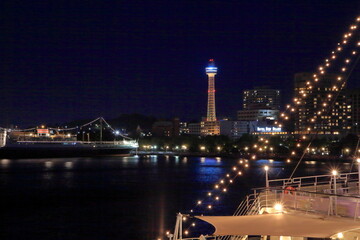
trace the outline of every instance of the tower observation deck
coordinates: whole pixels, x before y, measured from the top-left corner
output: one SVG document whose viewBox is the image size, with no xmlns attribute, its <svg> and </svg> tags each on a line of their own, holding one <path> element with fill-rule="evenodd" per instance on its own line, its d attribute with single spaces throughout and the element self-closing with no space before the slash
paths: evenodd
<svg viewBox="0 0 360 240">
<path fill-rule="evenodd" d="M 217 73 L 217 67 L 216 67 L 213 59 L 210 59 L 208 65 L 205 70 L 206 70 L 206 74 L 208 75 L 208 94 L 207 113 L 207 121 L 216 121 L 216 117 L 215 98 L 215 76 Z"/>
</svg>

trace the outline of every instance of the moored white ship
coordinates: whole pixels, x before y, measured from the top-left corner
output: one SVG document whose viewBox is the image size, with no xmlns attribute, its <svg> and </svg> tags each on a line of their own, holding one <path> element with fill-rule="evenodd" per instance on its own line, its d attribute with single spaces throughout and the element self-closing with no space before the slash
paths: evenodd
<svg viewBox="0 0 360 240">
<path fill-rule="evenodd" d="M 95 141 L 90 140 L 90 136 L 88 133 L 86 141 L 84 138 L 84 133 L 82 141 L 77 139 L 77 135 L 64 131 L 64 129 L 60 130 L 53 128 L 40 127 L 27 130 L 18 130 L 4 129 L 0 134 L 0 158 L 25 158 L 48 157 L 71 157 L 107 155 L 126 155 L 138 148 L 138 142 L 129 138 L 120 140 L 116 139 L 112 141 L 103 141 L 102 130 L 100 130 L 99 140 Z M 102 124 L 103 119 L 99 118 Z"/>
</svg>

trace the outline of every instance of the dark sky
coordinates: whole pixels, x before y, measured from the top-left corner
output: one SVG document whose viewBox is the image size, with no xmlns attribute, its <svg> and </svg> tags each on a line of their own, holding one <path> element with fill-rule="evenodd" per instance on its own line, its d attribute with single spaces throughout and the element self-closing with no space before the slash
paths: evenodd
<svg viewBox="0 0 360 240">
<path fill-rule="evenodd" d="M 263 84 L 286 91 L 285 101 L 290 94 L 294 72 L 313 71 L 334 47 L 350 24 L 360 12 L 360 2 L 356 0 L 311 0 L 291 1 L 279 0 L 269 1 L 216 0 L 108 1 L 23 1 L 14 0 L 0 2 L 0 83 L 0 124 L 26 124 L 51 123 L 102 116 L 112 118 L 124 113 L 139 113 L 161 117 L 179 117 L 183 119 L 198 119 L 206 114 L 207 80 L 204 70 L 209 58 L 214 58 L 219 69 L 216 81 L 217 112 L 219 116 L 233 116 L 241 107 L 241 93 L 244 89 Z"/>
</svg>

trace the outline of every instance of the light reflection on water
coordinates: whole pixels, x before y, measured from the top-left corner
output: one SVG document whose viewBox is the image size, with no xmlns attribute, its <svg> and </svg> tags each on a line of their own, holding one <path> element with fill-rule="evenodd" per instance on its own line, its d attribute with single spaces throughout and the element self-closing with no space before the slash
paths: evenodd
<svg viewBox="0 0 360 240">
<path fill-rule="evenodd" d="M 10 160 L 8 159 L 2 159 L 0 162 L 0 166 L 3 168 L 7 168 L 10 164 Z"/>
<path fill-rule="evenodd" d="M 288 177 L 296 164 L 282 161 L 261 159 L 256 161 L 251 160 L 214 157 L 164 156 L 148 155 L 137 157 L 118 157 L 51 159 L 24 159 L 12 160 L 4 159 L 0 160 L 0 183 L 2 194 L 8 202 L 7 206 L 0 209 L 6 218 L 10 219 L 5 226 L 13 237 L 23 229 L 33 229 L 29 238 L 46 235 L 55 238 L 49 230 L 47 223 L 64 230 L 62 239 L 81 239 L 83 231 L 93 232 L 95 223 L 98 234 L 94 233 L 89 239 L 103 239 L 104 234 L 109 239 L 156 239 L 160 233 L 173 227 L 176 212 L 192 209 L 197 199 L 201 199 L 214 189 L 214 184 L 221 179 L 227 179 L 226 174 L 235 174 L 231 170 L 233 166 L 237 166 L 237 171 L 242 171 L 242 175 L 237 177 L 226 193 L 219 195 L 219 200 L 207 214 L 231 213 L 241 199 L 243 195 L 249 192 L 252 187 L 263 186 L 265 182 L 264 166 L 269 165 L 269 179 Z M 335 166 L 345 172 L 350 169 L 350 165 L 311 161 L 301 163 L 297 175 L 321 174 L 325 173 Z M 28 209 L 26 213 L 18 212 L 18 205 L 11 205 L 15 199 L 23 208 Z M 38 201 L 44 202 L 42 208 L 32 210 Z M 24 220 L 22 225 L 16 224 L 19 213 Z M 70 231 L 73 235 L 65 235 Z M 250 164 L 247 169 L 244 164 Z M 40 217 L 46 215 L 46 220 Z M 36 219 L 32 225 L 32 219 Z M 115 226 L 109 230 L 109 226 Z"/>
</svg>

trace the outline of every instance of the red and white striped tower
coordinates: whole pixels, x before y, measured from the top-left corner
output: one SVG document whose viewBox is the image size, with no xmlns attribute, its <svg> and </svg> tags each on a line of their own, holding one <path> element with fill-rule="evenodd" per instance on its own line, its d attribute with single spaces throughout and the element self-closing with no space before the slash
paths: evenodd
<svg viewBox="0 0 360 240">
<path fill-rule="evenodd" d="M 207 114 L 207 121 L 212 122 L 216 121 L 216 117 L 215 98 L 215 76 L 217 73 L 217 67 L 216 67 L 213 59 L 210 59 L 207 67 L 206 68 L 206 73 L 208 76 L 208 95 Z"/>
<path fill-rule="evenodd" d="M 210 59 L 207 67 L 206 68 L 206 73 L 208 76 L 208 97 L 207 112 L 207 116 L 206 121 L 201 123 L 201 135 L 219 135 L 220 133 L 220 129 L 219 120 L 218 122 L 216 118 L 215 97 L 215 76 L 217 73 L 217 67 L 216 67 L 213 59 Z"/>
</svg>

